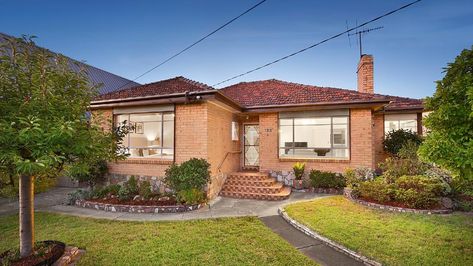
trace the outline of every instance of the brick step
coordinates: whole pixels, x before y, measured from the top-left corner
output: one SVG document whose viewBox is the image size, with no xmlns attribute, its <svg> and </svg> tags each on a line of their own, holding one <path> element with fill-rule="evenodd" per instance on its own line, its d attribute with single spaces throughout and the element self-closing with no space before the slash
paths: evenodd
<svg viewBox="0 0 473 266">
<path fill-rule="evenodd" d="M 273 178 L 270 178 L 258 180 L 249 180 L 231 179 L 227 178 L 225 184 L 232 185 L 248 186 L 263 187 L 268 187 L 273 185 L 277 181 Z"/>
<path fill-rule="evenodd" d="M 279 200 L 283 200 L 289 198 L 291 191 L 292 190 L 288 187 L 283 187 L 279 193 L 271 194 L 259 193 L 239 192 L 235 192 L 221 191 L 220 195 L 226 197 L 238 198 L 243 199 L 250 199 L 265 200 L 274 201 Z"/>
<path fill-rule="evenodd" d="M 227 179 L 246 180 L 252 180 L 256 181 L 257 180 L 261 180 L 268 179 L 269 177 L 269 175 L 264 173 L 233 173 L 229 174 Z"/>
<path fill-rule="evenodd" d="M 231 192 L 246 192 L 250 193 L 269 194 L 276 194 L 281 192 L 283 187 L 283 183 L 276 183 L 271 186 L 266 187 L 252 186 L 231 185 L 230 185 L 226 183 L 223 188 L 222 191 Z"/>
</svg>

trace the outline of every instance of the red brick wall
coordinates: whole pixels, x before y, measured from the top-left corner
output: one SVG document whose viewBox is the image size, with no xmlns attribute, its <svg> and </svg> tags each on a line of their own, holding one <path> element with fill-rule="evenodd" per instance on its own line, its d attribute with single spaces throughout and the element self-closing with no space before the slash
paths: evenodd
<svg viewBox="0 0 473 266">
<path fill-rule="evenodd" d="M 374 93 L 374 67 L 373 56 L 371 55 L 363 55 L 360 59 L 360 61 L 358 65 L 357 74 L 358 90 L 359 92 L 368 93 Z"/>
<path fill-rule="evenodd" d="M 207 103 L 202 103 L 200 104 L 188 104 L 176 105 L 175 114 L 175 161 L 179 164 L 192 158 L 202 158 L 207 159 L 207 150 L 208 146 L 207 137 L 208 130 L 207 123 Z"/>
<path fill-rule="evenodd" d="M 259 119 L 260 127 L 260 170 L 265 171 L 290 171 L 295 162 L 299 161 L 306 162 L 306 169 L 315 169 L 338 172 L 343 172 L 346 168 L 359 166 L 374 167 L 373 131 L 372 126 L 372 115 L 370 109 L 350 109 L 350 160 L 316 159 L 279 159 L 278 152 L 278 113 L 271 113 L 261 114 Z"/>
</svg>

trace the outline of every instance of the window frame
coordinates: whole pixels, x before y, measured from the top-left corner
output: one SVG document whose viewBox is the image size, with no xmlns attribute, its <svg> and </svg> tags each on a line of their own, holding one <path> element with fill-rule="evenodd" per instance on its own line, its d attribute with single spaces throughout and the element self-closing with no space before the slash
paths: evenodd
<svg viewBox="0 0 473 266">
<path fill-rule="evenodd" d="M 306 115 L 308 116 L 300 115 L 288 118 L 288 114 L 281 118 L 281 113 L 278 113 L 278 135 L 277 146 L 278 158 L 284 160 L 284 159 L 315 160 L 350 160 L 351 156 L 351 137 L 350 110 L 347 110 L 347 114 L 338 114 L 337 110 L 335 110 L 334 114 L 330 114 L 330 112 L 325 111 L 321 111 L 319 115 Z M 317 156 L 314 151 L 315 157 L 309 157 L 299 156 L 294 153 L 296 149 L 307 150 L 320 148 L 322 147 L 295 147 L 295 119 L 299 118 L 330 118 L 330 148 L 330 152 L 334 150 L 346 150 L 348 155 L 344 157 L 340 157 L 328 156 L 327 157 L 321 156 Z M 293 150 L 293 153 L 285 156 L 281 156 L 281 150 L 287 149 L 289 147 L 281 147 L 281 123 L 281 119 L 290 119 L 292 120 L 292 125 L 282 125 L 284 127 L 292 127 L 292 141 L 293 145 L 289 149 Z M 339 123 L 335 123 L 335 125 L 346 125 L 346 136 L 345 147 L 341 147 L 341 144 L 334 144 L 334 118 L 346 118 L 347 121 L 346 124 Z M 329 125 L 327 124 L 317 124 L 320 125 Z M 315 125 L 314 123 L 309 125 Z"/>
<path fill-rule="evenodd" d="M 126 116 L 127 118 L 126 120 L 130 126 L 131 121 L 130 116 L 133 115 L 156 114 L 160 114 L 161 121 L 132 121 L 135 122 L 139 122 L 143 123 L 150 122 L 160 122 L 161 126 L 161 132 L 160 136 L 162 140 L 160 147 L 152 148 L 147 147 L 143 146 L 131 146 L 130 133 L 128 133 L 125 137 L 127 140 L 127 144 L 125 147 L 128 153 L 131 149 L 135 149 L 160 150 L 160 157 L 144 156 L 133 156 L 131 155 L 127 158 L 134 159 L 158 159 L 162 160 L 167 158 L 163 157 L 163 150 L 172 150 L 172 160 L 174 160 L 175 154 L 175 134 L 176 124 L 175 111 L 151 111 L 149 112 L 137 112 L 115 113 L 113 115 L 113 122 L 114 128 L 117 124 L 117 116 Z M 172 126 L 173 130 L 172 134 L 173 138 L 172 143 L 172 147 L 163 146 L 164 142 L 164 123 L 172 121 Z M 167 114 L 173 114 L 173 120 L 164 120 L 164 116 Z"/>
<path fill-rule="evenodd" d="M 392 122 L 396 123 L 397 127 L 396 131 L 397 130 L 402 129 L 409 130 L 416 134 L 419 134 L 419 121 L 417 113 L 404 113 L 400 114 L 385 114 L 383 117 L 383 122 L 384 136 L 385 136 L 390 132 L 393 130 L 387 130 L 388 128 L 386 124 L 387 123 Z M 403 121 L 415 121 L 415 123 L 414 130 L 410 129 L 402 128 L 401 126 L 401 122 Z M 407 119 L 401 117 L 408 117 L 411 116 L 414 118 Z M 394 120 L 393 117 L 398 117 Z"/>
</svg>

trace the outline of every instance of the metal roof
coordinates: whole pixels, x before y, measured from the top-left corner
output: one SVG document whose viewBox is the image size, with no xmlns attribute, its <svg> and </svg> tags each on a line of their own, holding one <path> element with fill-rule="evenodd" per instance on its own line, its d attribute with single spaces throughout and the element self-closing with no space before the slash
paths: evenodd
<svg viewBox="0 0 473 266">
<path fill-rule="evenodd" d="M 103 94 L 125 89 L 136 86 L 141 84 L 122 77 L 106 71 L 71 58 L 66 56 L 65 57 L 69 59 L 74 63 L 70 64 L 72 70 L 77 71 L 81 68 L 87 69 L 86 70 L 89 81 L 93 85 L 101 85 L 99 89 L 99 93 Z M 5 42 L 5 38 L 16 38 L 14 37 L 0 32 L 0 43 Z M 47 50 L 53 53 L 56 53 L 47 49 Z M 40 48 L 45 49 L 44 48 L 37 46 Z"/>
</svg>

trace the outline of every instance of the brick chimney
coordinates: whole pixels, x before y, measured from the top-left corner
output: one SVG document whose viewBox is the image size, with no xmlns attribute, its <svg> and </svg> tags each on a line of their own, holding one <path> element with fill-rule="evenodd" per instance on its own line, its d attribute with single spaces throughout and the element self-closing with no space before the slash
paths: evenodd
<svg viewBox="0 0 473 266">
<path fill-rule="evenodd" d="M 366 93 L 370 93 L 373 94 L 374 92 L 374 74 L 373 76 L 374 66 L 373 57 L 374 56 L 365 54 L 361 56 L 360 61 L 357 68 L 358 92 Z"/>
</svg>

